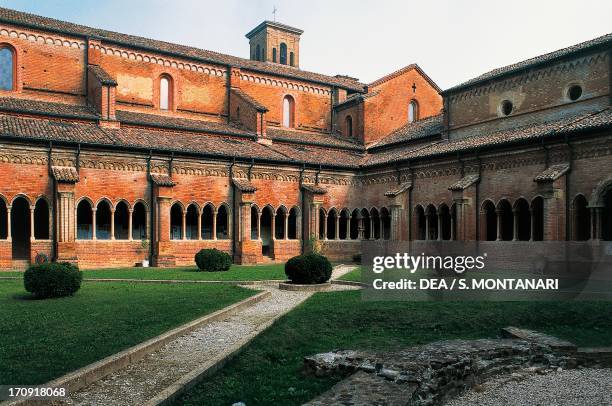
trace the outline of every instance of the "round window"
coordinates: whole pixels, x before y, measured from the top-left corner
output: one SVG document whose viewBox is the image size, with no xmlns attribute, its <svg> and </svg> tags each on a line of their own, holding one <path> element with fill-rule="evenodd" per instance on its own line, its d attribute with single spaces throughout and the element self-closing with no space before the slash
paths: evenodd
<svg viewBox="0 0 612 406">
<path fill-rule="evenodd" d="M 501 113 L 505 116 L 506 116 L 510 115 L 513 110 L 513 106 L 512 102 L 508 100 L 503 100 L 500 107 Z"/>
<path fill-rule="evenodd" d="M 579 85 L 573 85 L 568 89 L 567 96 L 571 101 L 573 101 L 578 100 L 582 95 L 582 87 Z"/>
</svg>

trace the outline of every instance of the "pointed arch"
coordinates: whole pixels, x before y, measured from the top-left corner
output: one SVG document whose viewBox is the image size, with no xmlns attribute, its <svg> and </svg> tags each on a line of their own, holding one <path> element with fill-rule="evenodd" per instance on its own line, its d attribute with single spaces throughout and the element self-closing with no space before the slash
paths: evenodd
<svg viewBox="0 0 612 406">
<path fill-rule="evenodd" d="M 141 200 L 137 200 L 134 204 L 132 214 L 132 239 L 137 240 L 142 240 L 147 239 L 147 219 L 148 207 L 145 202 Z"/>
<path fill-rule="evenodd" d="M 521 241 L 529 241 L 531 237 L 531 217 L 529 208 L 529 204 L 526 199 L 521 197 L 515 201 L 513 208 L 513 213 L 515 217 L 515 224 L 517 228 L 514 232 L 514 239 Z"/>
<path fill-rule="evenodd" d="M 228 205 L 224 202 L 220 204 L 216 214 L 216 235 L 217 239 L 230 239 L 230 210 Z"/>
<path fill-rule="evenodd" d="M 284 205 L 280 205 L 277 209 L 275 213 L 275 222 L 274 220 L 275 227 L 274 234 L 276 239 L 287 239 L 286 230 L 285 224 L 287 219 L 288 213 L 287 209 Z"/>
<path fill-rule="evenodd" d="M 50 205 L 48 199 L 44 196 L 40 196 L 37 200 L 35 204 L 34 213 L 34 238 L 38 240 L 46 240 L 50 239 L 50 223 L 51 214 Z"/>
<path fill-rule="evenodd" d="M 183 219 L 184 207 L 182 203 L 178 201 L 171 205 L 170 214 L 170 240 L 182 240 L 184 235 L 182 220 Z"/>
<path fill-rule="evenodd" d="M 187 206 L 187 209 L 185 215 L 185 239 L 190 240 L 199 240 L 198 219 L 200 213 L 199 206 L 194 201 Z"/>
<path fill-rule="evenodd" d="M 492 201 L 487 199 L 482 203 L 481 208 L 481 213 L 482 219 L 481 223 L 483 228 L 483 239 L 487 241 L 495 241 L 497 238 L 497 219 L 496 215 L 495 206 Z"/>
<path fill-rule="evenodd" d="M 92 240 L 94 232 L 93 229 L 93 205 L 92 200 L 86 197 L 82 197 L 77 205 L 77 211 L 76 215 L 77 219 L 77 233 L 76 238 L 80 240 Z"/>
<path fill-rule="evenodd" d="M 127 240 L 129 237 L 129 203 L 124 200 L 120 200 L 117 204 L 115 208 L 114 219 L 114 238 L 118 240 Z"/>
<path fill-rule="evenodd" d="M 298 219 L 301 215 L 300 210 L 298 206 L 294 206 L 289 210 L 288 223 L 288 239 L 298 239 Z"/>
<path fill-rule="evenodd" d="M 206 203 L 203 208 L 201 214 L 201 238 L 207 240 L 213 239 L 213 225 L 215 213 L 215 206 L 211 203 Z"/>
<path fill-rule="evenodd" d="M 426 240 L 426 224 L 427 220 L 426 218 L 425 211 L 422 205 L 418 204 L 414 209 L 415 227 L 415 233 L 416 231 L 415 238 L 417 240 Z"/>
</svg>

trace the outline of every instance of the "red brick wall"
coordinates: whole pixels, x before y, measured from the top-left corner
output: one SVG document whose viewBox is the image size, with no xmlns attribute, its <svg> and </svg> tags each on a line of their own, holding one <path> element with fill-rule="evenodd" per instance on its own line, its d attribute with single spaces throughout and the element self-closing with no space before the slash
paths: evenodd
<svg viewBox="0 0 612 406">
<path fill-rule="evenodd" d="M 365 143 L 370 143 L 381 138 L 408 123 L 408 106 L 411 100 L 415 100 L 418 104 L 418 118 L 423 118 L 439 114 L 442 107 L 442 99 L 437 90 L 415 69 L 411 69 L 369 88 L 368 94 L 376 94 L 364 100 L 364 119 L 365 123 L 364 136 Z M 414 83 L 416 87 L 416 92 L 412 88 Z"/>
</svg>

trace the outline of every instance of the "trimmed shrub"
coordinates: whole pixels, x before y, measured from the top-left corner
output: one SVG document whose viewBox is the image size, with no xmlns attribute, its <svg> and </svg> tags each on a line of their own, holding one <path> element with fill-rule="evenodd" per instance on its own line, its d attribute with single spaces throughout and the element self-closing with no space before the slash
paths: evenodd
<svg viewBox="0 0 612 406">
<path fill-rule="evenodd" d="M 230 255 L 217 249 L 213 248 L 214 249 L 201 249 L 195 256 L 195 261 L 197 266 L 200 271 L 215 272 L 224 271 L 228 271 L 232 264 L 232 259 Z"/>
<path fill-rule="evenodd" d="M 289 280 L 294 283 L 299 284 L 317 284 L 326 282 L 330 279 L 332 272 L 332 266 L 329 260 L 324 256 L 314 253 L 307 253 L 309 254 L 300 255 L 289 259 L 285 265 L 285 272 Z"/>
<path fill-rule="evenodd" d="M 24 277 L 24 286 L 27 291 L 40 298 L 50 298 L 55 297 L 70 296 L 77 292 L 80 288 L 82 279 L 82 275 L 77 266 L 66 262 L 59 263 L 55 262 L 30 266 L 25 272 Z"/>
</svg>

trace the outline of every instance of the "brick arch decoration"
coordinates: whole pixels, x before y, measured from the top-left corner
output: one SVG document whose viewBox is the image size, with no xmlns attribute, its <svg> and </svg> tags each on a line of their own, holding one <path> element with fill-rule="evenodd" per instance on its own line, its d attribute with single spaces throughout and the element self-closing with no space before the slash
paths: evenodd
<svg viewBox="0 0 612 406">
<path fill-rule="evenodd" d="M 604 196 L 612 189 L 612 176 L 610 176 L 605 179 L 599 182 L 593 190 L 590 197 L 589 202 L 589 207 L 601 207 L 605 206 L 605 202 L 603 200 Z"/>
</svg>

